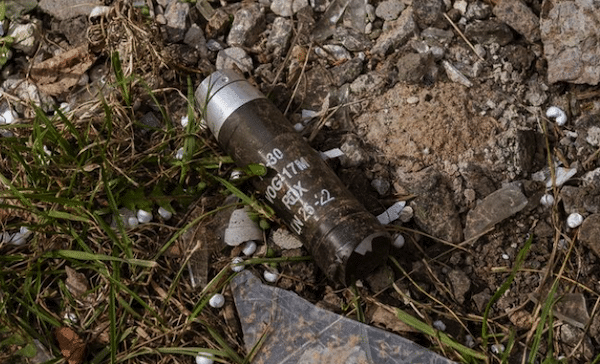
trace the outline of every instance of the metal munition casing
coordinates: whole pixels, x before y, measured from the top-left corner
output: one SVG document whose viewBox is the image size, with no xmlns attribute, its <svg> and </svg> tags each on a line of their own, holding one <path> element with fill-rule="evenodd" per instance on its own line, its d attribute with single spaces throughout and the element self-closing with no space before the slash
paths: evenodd
<svg viewBox="0 0 600 364">
<path fill-rule="evenodd" d="M 239 166 L 260 163 L 267 167 L 267 175 L 254 178 L 253 183 L 276 213 L 301 240 L 317 264 L 332 281 L 347 285 L 386 262 L 391 240 L 389 235 L 375 217 L 367 211 L 346 188 L 317 152 L 311 147 L 284 116 L 262 93 L 236 72 L 223 70 L 215 72 L 205 79 L 196 90 L 195 99 L 207 124 L 221 146 Z"/>
</svg>

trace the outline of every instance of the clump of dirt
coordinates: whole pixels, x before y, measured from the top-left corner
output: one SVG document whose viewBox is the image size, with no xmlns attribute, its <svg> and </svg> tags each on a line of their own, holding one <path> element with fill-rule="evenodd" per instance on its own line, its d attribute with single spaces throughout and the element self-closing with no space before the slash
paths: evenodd
<svg viewBox="0 0 600 364">
<path fill-rule="evenodd" d="M 380 97 L 375 98 L 364 113 L 355 119 L 359 133 L 368 142 L 383 152 L 385 159 L 409 172 L 418 171 L 424 167 L 449 161 L 455 164 L 466 151 L 478 150 L 486 144 L 489 138 L 497 133 L 497 122 L 490 116 L 477 114 L 470 100 L 472 91 L 459 84 L 451 83 L 439 83 L 430 88 L 426 88 L 399 83 Z"/>
</svg>

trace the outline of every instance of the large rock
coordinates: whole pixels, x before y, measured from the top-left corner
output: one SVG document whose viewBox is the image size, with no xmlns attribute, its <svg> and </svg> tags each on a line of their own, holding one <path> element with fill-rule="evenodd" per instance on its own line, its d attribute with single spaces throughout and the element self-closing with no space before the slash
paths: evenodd
<svg viewBox="0 0 600 364">
<path fill-rule="evenodd" d="M 167 7 L 164 14 L 167 24 L 167 37 L 169 42 L 178 42 L 183 40 L 188 29 L 186 22 L 189 12 L 189 4 L 176 1 L 172 1 Z"/>
<path fill-rule="evenodd" d="M 543 5 L 540 22 L 541 38 L 544 45 L 544 51 L 548 64 L 548 83 L 563 81 L 580 84 L 586 83 L 596 86 L 600 81 L 600 41 L 600 14 L 597 1 L 583 0 L 545 0 Z"/>
<path fill-rule="evenodd" d="M 398 48 L 406 43 L 410 37 L 412 37 L 417 29 L 416 23 L 413 18 L 413 12 L 408 9 L 402 12 L 399 18 L 390 22 L 386 22 L 386 26 L 384 28 L 384 33 L 378 38 L 377 42 L 370 52 L 382 56 L 383 56 Z"/>
<path fill-rule="evenodd" d="M 539 20 L 538 18 L 526 4 L 520 0 L 502 0 L 494 7 L 493 12 L 496 17 L 524 36 L 529 42 L 534 42 L 540 39 Z"/>
<path fill-rule="evenodd" d="M 91 11 L 95 6 L 104 5 L 104 1 L 100 0 L 41 0 L 39 3 L 39 8 L 43 11 L 60 20 L 64 20 L 69 19 L 83 15 L 89 16 Z"/>
<path fill-rule="evenodd" d="M 231 29 L 226 42 L 231 46 L 246 46 L 250 47 L 254 45 L 260 34 L 265 28 L 265 16 L 264 11 L 259 4 L 256 3 L 238 10 L 235 14 Z"/>
<path fill-rule="evenodd" d="M 404 173 L 398 170 L 398 184 L 404 189 L 417 197 L 410 201 L 410 206 L 414 211 L 414 220 L 418 227 L 427 233 L 436 237 L 452 243 L 459 243 L 462 239 L 462 228 L 460 218 L 452 197 L 452 193 L 449 186 L 449 183 L 443 175 L 432 167 L 429 167 L 415 173 Z"/>
</svg>

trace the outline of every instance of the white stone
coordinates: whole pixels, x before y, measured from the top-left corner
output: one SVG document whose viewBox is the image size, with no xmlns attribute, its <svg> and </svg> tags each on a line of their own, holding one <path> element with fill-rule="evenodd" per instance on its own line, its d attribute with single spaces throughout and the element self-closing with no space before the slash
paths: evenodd
<svg viewBox="0 0 600 364">
<path fill-rule="evenodd" d="M 409 104 L 416 104 L 420 101 L 418 97 L 414 96 L 410 96 L 412 97 L 408 97 L 406 101 Z"/>
<path fill-rule="evenodd" d="M 153 217 L 152 213 L 141 209 L 137 211 L 137 218 L 139 222 L 143 224 L 152 221 Z"/>
<path fill-rule="evenodd" d="M 139 224 L 139 220 L 135 217 L 129 217 L 127 221 L 127 225 L 132 228 L 137 227 Z"/>
<path fill-rule="evenodd" d="M 221 308 L 223 307 L 225 303 L 225 299 L 223 295 L 219 293 L 216 293 L 211 297 L 209 301 L 209 305 L 214 308 Z"/>
<path fill-rule="evenodd" d="M 178 160 L 182 160 L 184 156 L 184 148 L 182 147 L 178 149 L 175 155 L 175 158 Z"/>
<path fill-rule="evenodd" d="M 491 347 L 491 349 L 492 353 L 496 354 L 500 354 L 504 352 L 505 348 L 506 347 L 502 344 L 493 344 Z"/>
<path fill-rule="evenodd" d="M 239 180 L 242 176 L 243 175 L 242 171 L 238 170 L 235 170 L 231 172 L 230 179 L 232 181 Z"/>
<path fill-rule="evenodd" d="M 240 272 L 244 270 L 245 266 L 242 264 L 240 263 L 243 263 L 243 258 L 239 257 L 236 257 L 232 259 L 231 266 L 232 271 L 236 272 Z"/>
<path fill-rule="evenodd" d="M 554 198 L 552 195 L 548 194 L 545 194 L 541 197 L 540 202 L 544 207 L 549 207 L 553 206 L 554 202 Z"/>
<path fill-rule="evenodd" d="M 556 106 L 552 106 L 547 109 L 546 114 L 547 118 L 555 119 L 556 124 L 560 126 L 564 125 L 567 121 L 567 117 L 564 111 Z"/>
<path fill-rule="evenodd" d="M 13 124 L 18 117 L 18 114 L 9 107 L 8 106 L 0 115 L 0 125 L 7 124 Z"/>
<path fill-rule="evenodd" d="M 256 252 L 257 246 L 257 244 L 253 241 L 247 241 L 244 248 L 242 251 L 243 254 L 247 256 L 251 256 L 252 255 Z"/>
<path fill-rule="evenodd" d="M 211 353 L 201 352 L 195 357 L 196 364 L 213 364 L 215 360 L 211 359 L 214 357 Z"/>
<path fill-rule="evenodd" d="M 567 225 L 571 228 L 575 228 L 581 225 L 583 221 L 583 217 L 581 214 L 577 213 L 571 213 L 567 218 Z"/>
<path fill-rule="evenodd" d="M 180 122 L 183 128 L 186 128 L 189 122 L 188 116 L 186 115 L 181 118 Z"/>
<path fill-rule="evenodd" d="M 159 207 L 158 212 L 158 213 L 164 220 L 168 220 L 172 217 L 172 213 L 171 212 L 167 210 L 162 207 Z"/>
<path fill-rule="evenodd" d="M 279 272 L 276 270 L 271 271 L 265 270 L 263 274 L 264 279 L 268 282 L 272 283 L 276 282 L 279 277 Z"/>
<path fill-rule="evenodd" d="M 63 318 L 67 323 L 71 324 L 75 324 L 78 322 L 78 318 L 77 317 L 74 313 L 70 312 L 68 312 L 64 314 Z"/>
<path fill-rule="evenodd" d="M 441 331 L 445 331 L 446 329 L 446 325 L 441 320 L 437 320 L 432 323 L 433 327 Z"/>
<path fill-rule="evenodd" d="M 398 236 L 396 236 L 392 244 L 392 246 L 398 249 L 403 247 L 405 244 L 405 239 L 403 235 L 402 234 L 398 234 Z"/>
</svg>

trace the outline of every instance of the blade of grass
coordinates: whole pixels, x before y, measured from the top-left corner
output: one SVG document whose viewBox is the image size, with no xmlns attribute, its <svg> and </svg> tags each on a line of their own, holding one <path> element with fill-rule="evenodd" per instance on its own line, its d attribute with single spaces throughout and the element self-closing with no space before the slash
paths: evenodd
<svg viewBox="0 0 600 364">
<path fill-rule="evenodd" d="M 530 234 L 530 236 L 525 243 L 523 247 L 519 252 L 517 256 L 511 272 L 509 276 L 495 293 L 487 304 L 484 312 L 482 326 L 482 346 L 487 350 L 489 336 L 488 333 L 488 320 L 491 308 L 496 301 L 508 290 L 521 266 L 525 260 L 531 246 L 533 239 L 533 234 Z"/>
<path fill-rule="evenodd" d="M 439 339 L 441 343 L 450 347 L 456 350 L 464 356 L 467 357 L 472 357 L 481 360 L 487 360 L 485 355 L 458 343 L 451 338 L 446 334 L 429 326 L 429 325 L 423 322 L 404 311 L 400 309 L 396 309 L 396 314 L 399 319 L 408 325 L 420 331 L 425 334 Z"/>
<path fill-rule="evenodd" d="M 275 214 L 272 208 L 257 201 L 253 198 L 248 196 L 228 181 L 217 176 L 212 176 L 215 180 L 222 184 L 225 188 L 235 195 L 245 204 L 249 206 L 263 217 L 268 219 L 272 219 Z"/>
<path fill-rule="evenodd" d="M 226 340 L 221 337 L 216 330 L 215 330 L 207 323 L 201 321 L 204 327 L 209 333 L 212 337 L 217 342 L 227 355 L 227 357 L 231 359 L 236 363 L 243 364 L 245 360 L 237 354 L 237 352 L 232 349 L 229 345 Z"/>
<path fill-rule="evenodd" d="M 73 250 L 56 250 L 44 254 L 43 257 L 61 258 L 78 260 L 85 261 L 105 261 L 118 262 L 128 264 L 134 266 L 139 266 L 147 268 L 153 268 L 157 266 L 157 263 L 154 261 L 142 260 L 141 259 L 129 258 L 126 259 L 118 257 Z"/>
<path fill-rule="evenodd" d="M 129 84 L 128 80 L 125 77 L 118 52 L 113 52 L 111 55 L 111 62 L 116 81 L 116 82 L 122 93 L 123 98 L 128 108 L 131 106 L 131 101 L 130 97 Z"/>
</svg>

